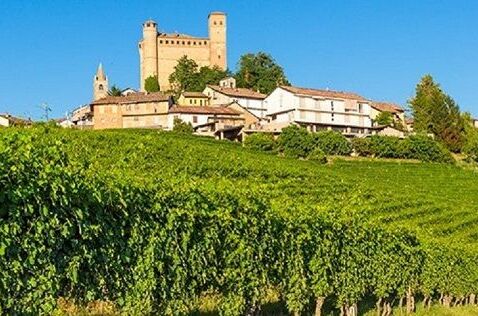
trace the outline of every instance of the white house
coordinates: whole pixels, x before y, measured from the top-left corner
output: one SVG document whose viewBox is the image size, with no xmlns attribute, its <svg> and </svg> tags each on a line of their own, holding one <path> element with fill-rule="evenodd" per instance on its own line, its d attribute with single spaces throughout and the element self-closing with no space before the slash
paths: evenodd
<svg viewBox="0 0 478 316">
<path fill-rule="evenodd" d="M 354 93 L 294 87 L 290 86 L 279 86 L 263 101 L 263 105 L 266 110 L 266 114 L 270 119 L 270 126 L 279 126 L 283 127 L 293 123 L 306 127 L 311 131 L 325 130 L 329 129 L 338 131 L 346 135 L 353 136 L 364 136 L 370 134 L 372 125 L 372 121 L 370 117 L 371 109 L 371 102 L 363 97 Z"/>
<path fill-rule="evenodd" d="M 219 85 L 207 85 L 203 92 L 204 95 L 208 96 L 210 105 L 214 106 L 236 102 L 246 109 L 258 118 L 265 118 L 265 111 L 262 102 L 266 97 L 266 95 L 250 89 L 241 88 L 237 88 L 235 79 L 231 77 L 221 80 Z"/>
</svg>

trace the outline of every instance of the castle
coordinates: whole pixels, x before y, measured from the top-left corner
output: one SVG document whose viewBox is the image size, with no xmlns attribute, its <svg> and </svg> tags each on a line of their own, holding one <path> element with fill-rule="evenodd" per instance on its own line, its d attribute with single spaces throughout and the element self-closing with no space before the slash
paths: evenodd
<svg viewBox="0 0 478 316">
<path fill-rule="evenodd" d="M 157 76 L 161 91 L 170 90 L 169 75 L 173 72 L 178 60 L 186 54 L 189 58 L 195 60 L 199 67 L 206 66 L 217 66 L 223 70 L 227 69 L 226 17 L 224 12 L 211 12 L 208 17 L 208 22 L 209 38 L 194 37 L 189 35 L 176 33 L 158 33 L 157 23 L 151 20 L 146 21 L 143 25 L 143 38 L 139 43 L 140 69 L 140 88 L 143 92 L 145 79 L 151 76 Z"/>
</svg>

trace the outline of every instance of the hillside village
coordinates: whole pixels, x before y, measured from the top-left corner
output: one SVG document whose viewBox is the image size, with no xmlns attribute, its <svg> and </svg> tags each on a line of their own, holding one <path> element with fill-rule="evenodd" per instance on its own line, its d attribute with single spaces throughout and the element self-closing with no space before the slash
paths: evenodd
<svg viewBox="0 0 478 316">
<path fill-rule="evenodd" d="M 157 78 L 161 90 L 167 91 L 170 87 L 168 77 L 173 72 L 175 64 L 170 60 L 177 60 L 185 55 L 197 62 L 198 65 L 215 66 L 223 70 L 227 69 L 226 14 L 219 12 L 212 12 L 208 17 L 209 39 L 198 38 L 183 34 L 170 34 L 158 32 L 156 23 L 150 19 L 143 24 L 143 38 L 139 44 L 141 87 L 139 91 L 130 88 L 123 90 L 119 96 L 108 95 L 109 87 L 109 80 L 101 64 L 98 68 L 93 83 L 93 101 L 73 111 L 70 119 L 62 124 L 70 127 L 94 129 L 129 128 L 154 128 L 166 130 L 172 130 L 177 119 L 191 125 L 196 134 L 210 136 L 220 139 L 242 140 L 248 135 L 255 133 L 269 133 L 277 136 L 283 128 L 293 124 L 306 127 L 309 131 L 330 130 L 337 131 L 349 137 L 363 137 L 376 134 L 402 137 L 412 129 L 412 123 L 405 119 L 404 108 L 392 103 L 374 101 L 355 93 L 280 85 L 275 90 L 268 94 L 237 86 L 236 81 L 233 77 L 225 77 L 217 84 L 207 84 L 202 92 L 192 91 L 182 91 L 178 98 L 166 92 L 146 92 L 144 82 L 150 76 Z M 390 113 L 395 123 L 399 128 L 379 124 L 375 119 L 383 112 Z"/>
<path fill-rule="evenodd" d="M 101 63 L 93 78 L 93 98 L 91 102 L 75 109 L 65 118 L 57 120 L 59 126 L 82 129 L 146 128 L 166 130 L 172 130 L 175 122 L 181 121 L 191 126 L 195 134 L 223 139 L 242 141 L 249 135 L 259 133 L 278 136 L 285 127 L 292 125 L 301 126 L 312 132 L 327 130 L 337 131 L 349 138 L 377 135 L 393 136 L 402 138 L 413 132 L 413 119 L 406 116 L 403 106 L 389 102 L 377 101 L 356 93 L 329 89 L 305 88 L 292 85 L 280 84 L 271 92 L 267 94 L 257 90 L 239 87 L 234 76 L 226 76 L 213 84 L 206 84 L 203 91 L 191 91 L 183 90 L 177 95 L 171 89 L 170 75 L 182 57 L 192 60 L 199 66 L 213 67 L 227 73 L 227 21 L 226 14 L 221 12 L 212 12 L 208 17 L 209 38 L 198 37 L 179 33 L 165 33 L 158 31 L 157 23 L 150 19 L 143 23 L 143 36 L 138 45 L 140 61 L 140 89 L 126 88 L 115 94 L 111 93 L 110 81 Z M 29 121 L 5 114 L 0 116 L 0 125 L 7 126 Z M 144 84 L 148 78 L 153 78 L 158 87 L 157 92 L 148 92 Z M 390 119 L 385 125 L 379 118 L 386 114 Z M 473 120 L 474 125 L 478 128 L 478 120 Z"/>
</svg>

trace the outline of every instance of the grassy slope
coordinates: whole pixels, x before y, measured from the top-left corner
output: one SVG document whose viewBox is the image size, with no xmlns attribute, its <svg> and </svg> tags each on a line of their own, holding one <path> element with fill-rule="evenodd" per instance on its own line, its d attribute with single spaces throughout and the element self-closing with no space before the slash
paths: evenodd
<svg viewBox="0 0 478 316">
<path fill-rule="evenodd" d="M 257 187 L 264 199 L 269 201 L 278 209 L 289 212 L 298 207 L 334 211 L 353 211 L 379 222 L 414 230 L 420 234 L 452 241 L 474 247 L 478 240 L 478 184 L 476 171 L 448 165 L 405 162 L 336 160 L 332 163 L 324 166 L 313 162 L 290 159 L 250 151 L 243 148 L 238 144 L 197 137 L 147 131 L 122 131 L 118 132 L 76 132 L 68 136 L 70 145 L 76 148 L 84 147 L 80 155 L 98 165 L 100 170 L 106 167 L 109 171 L 132 175 L 137 181 L 144 182 L 175 178 L 180 182 L 193 182 L 197 185 L 220 185 L 231 188 L 240 186 Z"/>
</svg>

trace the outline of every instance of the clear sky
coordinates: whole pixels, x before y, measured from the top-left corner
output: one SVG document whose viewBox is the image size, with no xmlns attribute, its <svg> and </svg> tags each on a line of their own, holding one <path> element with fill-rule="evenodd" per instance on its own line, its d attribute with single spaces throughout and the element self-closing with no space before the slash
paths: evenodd
<svg viewBox="0 0 478 316">
<path fill-rule="evenodd" d="M 241 54 L 263 51 L 270 53 L 284 68 L 291 83 L 298 86 L 353 91 L 371 99 L 392 101 L 404 105 L 412 95 L 416 84 L 422 75 L 430 73 L 458 103 L 462 109 L 478 115 L 478 1 L 450 0 L 404 0 L 398 1 L 380 0 L 281 1 L 275 0 L 260 1 L 232 0 L 215 1 L 183 0 L 179 1 L 151 0 L 122 1 L 118 0 L 47 0 L 37 1 L 15 0 L 0 0 L 0 111 L 35 117 L 41 117 L 40 103 L 47 102 L 53 110 L 52 116 L 60 117 L 68 110 L 90 101 L 92 97 L 92 78 L 99 62 L 103 63 L 111 84 L 135 88 L 139 87 L 139 61 L 137 44 L 141 36 L 141 23 L 150 17 L 157 21 L 161 30 L 207 37 L 207 16 L 210 11 L 225 11 L 228 16 L 228 61 L 230 70 L 234 70 Z"/>
</svg>

